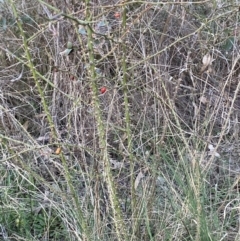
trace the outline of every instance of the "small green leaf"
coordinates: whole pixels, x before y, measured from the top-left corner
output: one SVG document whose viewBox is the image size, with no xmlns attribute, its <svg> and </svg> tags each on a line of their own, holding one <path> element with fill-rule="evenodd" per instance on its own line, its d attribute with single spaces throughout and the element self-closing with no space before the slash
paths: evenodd
<svg viewBox="0 0 240 241">
<path fill-rule="evenodd" d="M 67 44 L 67 49 L 72 49 L 73 45 L 72 42 L 69 41 Z"/>
<path fill-rule="evenodd" d="M 80 26 L 78 30 L 79 34 L 83 35 L 87 35 L 87 33 L 85 29 L 86 28 L 81 27 Z"/>
<path fill-rule="evenodd" d="M 1 26 L 4 31 L 7 29 L 6 19 L 4 16 L 1 20 L 0 18 L 0 28 Z"/>
<path fill-rule="evenodd" d="M 231 51 L 233 49 L 234 41 L 235 43 L 235 39 L 232 35 L 231 37 L 227 38 L 222 46 L 223 50 L 225 50 L 227 52 Z"/>
</svg>

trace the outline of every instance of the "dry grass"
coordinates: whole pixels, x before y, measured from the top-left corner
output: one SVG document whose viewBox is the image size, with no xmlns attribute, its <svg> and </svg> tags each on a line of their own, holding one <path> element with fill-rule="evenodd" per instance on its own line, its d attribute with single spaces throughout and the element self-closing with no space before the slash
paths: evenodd
<svg viewBox="0 0 240 241">
<path fill-rule="evenodd" d="M 0 1 L 0 88 L 1 187 L 0 234 L 2 240 L 203 240 L 239 240 L 239 162 L 238 146 L 240 101 L 239 96 L 238 7 L 226 1 L 197 3 L 139 2 L 97 1 L 86 2 L 70 1 L 11 1 Z M 204 65 L 204 56 L 211 62 Z M 107 91 L 102 94 L 101 87 L 106 87 Z"/>
</svg>

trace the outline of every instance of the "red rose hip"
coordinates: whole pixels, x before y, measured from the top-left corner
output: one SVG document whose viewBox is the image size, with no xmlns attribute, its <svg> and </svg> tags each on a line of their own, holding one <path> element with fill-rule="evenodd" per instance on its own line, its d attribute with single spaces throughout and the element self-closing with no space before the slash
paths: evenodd
<svg viewBox="0 0 240 241">
<path fill-rule="evenodd" d="M 101 87 L 100 91 L 102 95 L 103 94 L 107 91 L 107 88 L 105 87 Z"/>
</svg>

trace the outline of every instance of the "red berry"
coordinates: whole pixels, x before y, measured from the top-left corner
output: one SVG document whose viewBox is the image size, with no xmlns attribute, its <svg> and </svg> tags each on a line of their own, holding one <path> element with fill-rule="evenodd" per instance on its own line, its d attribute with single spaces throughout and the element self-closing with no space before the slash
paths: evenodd
<svg viewBox="0 0 240 241">
<path fill-rule="evenodd" d="M 117 11 L 114 15 L 114 16 L 116 19 L 120 18 L 120 13 L 118 12 Z"/>
<path fill-rule="evenodd" d="M 101 87 L 100 91 L 103 95 L 107 90 L 107 88 L 105 87 Z"/>
</svg>

